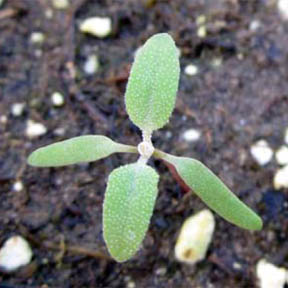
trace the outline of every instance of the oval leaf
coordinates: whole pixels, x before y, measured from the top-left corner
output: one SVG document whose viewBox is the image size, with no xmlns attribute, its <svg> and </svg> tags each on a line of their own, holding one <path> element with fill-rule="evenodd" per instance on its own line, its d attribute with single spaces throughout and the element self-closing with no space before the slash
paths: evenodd
<svg viewBox="0 0 288 288">
<path fill-rule="evenodd" d="M 174 108 L 176 95 L 178 89 L 179 75 L 180 71 L 179 62 L 179 53 L 172 38 L 166 33 L 153 35 L 137 53 L 130 74 L 126 91 L 125 98 L 127 112 L 132 122 L 144 131 L 151 132 L 162 127 L 167 123 Z"/>
<path fill-rule="evenodd" d="M 33 166 L 44 167 L 52 167 L 63 166 L 78 163 L 95 161 L 99 159 L 104 158 L 116 152 L 137 152 L 137 149 L 131 146 L 116 143 L 107 137 L 99 135 L 88 135 L 76 137 L 49 145 L 38 149 L 31 154 L 28 159 L 28 164 Z"/>
<path fill-rule="evenodd" d="M 132 257 L 137 251 L 146 234 L 154 207 L 157 194 L 157 186 L 159 178 L 158 174 L 150 167 L 140 163 L 136 163 L 123 166 L 116 169 L 109 176 L 107 189 L 105 195 L 103 214 L 103 225 L 104 239 L 111 255 L 116 261 L 121 262 L 125 261 Z"/>
<path fill-rule="evenodd" d="M 220 179 L 209 169 L 200 162 L 194 159 L 178 157 L 166 154 L 163 159 L 174 165 L 179 175 L 190 188 L 213 210 L 228 221 L 240 227 L 250 230 L 260 230 L 262 227 L 262 221 L 260 217 L 234 195 Z"/>
</svg>

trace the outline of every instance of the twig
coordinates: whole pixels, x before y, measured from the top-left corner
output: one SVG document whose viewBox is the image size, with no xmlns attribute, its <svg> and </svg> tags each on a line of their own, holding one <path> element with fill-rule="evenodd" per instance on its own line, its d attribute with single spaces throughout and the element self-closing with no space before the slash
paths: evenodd
<svg viewBox="0 0 288 288">
<path fill-rule="evenodd" d="M 63 253 L 62 257 L 63 257 L 65 253 L 69 253 L 77 255 L 83 255 L 83 256 L 95 258 L 108 261 L 112 261 L 112 258 L 109 256 L 100 251 L 96 251 L 91 249 L 76 245 L 63 244 L 63 241 L 59 243 L 55 243 L 47 240 L 36 239 L 24 226 L 20 225 L 19 229 L 26 239 L 27 239 L 36 246 L 44 248 L 62 252 Z"/>
</svg>

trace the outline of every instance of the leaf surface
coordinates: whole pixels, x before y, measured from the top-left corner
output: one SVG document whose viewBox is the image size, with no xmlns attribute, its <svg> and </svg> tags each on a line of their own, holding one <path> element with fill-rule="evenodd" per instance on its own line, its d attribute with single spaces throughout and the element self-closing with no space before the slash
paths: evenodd
<svg viewBox="0 0 288 288">
<path fill-rule="evenodd" d="M 247 206 L 234 194 L 228 188 L 210 169 L 197 160 L 189 158 L 173 156 L 165 153 L 163 159 L 174 165 L 179 175 L 184 181 L 209 207 L 225 219 L 230 222 L 242 228 L 250 230 L 262 230 L 262 221 L 260 217 Z"/>
<path fill-rule="evenodd" d="M 178 89 L 179 75 L 180 71 L 179 60 L 179 53 L 175 45 L 174 41 L 169 34 L 165 33 L 155 35 L 148 39 L 144 45 L 137 53 L 130 74 L 125 95 L 125 99 L 127 112 L 132 122 L 142 130 L 149 132 L 161 128 L 167 123 L 175 105 L 176 94 Z"/>
<path fill-rule="evenodd" d="M 152 168 L 144 164 L 136 163 L 119 167 L 110 174 L 108 181 L 108 185 L 105 194 L 103 213 L 103 225 L 104 239 L 111 255 L 116 261 L 121 262 L 125 261 L 132 257 L 137 251 L 144 238 L 149 225 L 151 216 L 153 211 L 157 194 L 157 188 L 159 176 Z"/>
<path fill-rule="evenodd" d="M 34 151 L 28 158 L 28 164 L 33 166 L 44 167 L 52 167 L 63 166 L 78 163 L 89 162 L 98 160 L 106 157 L 116 152 L 129 152 L 133 151 L 134 147 L 117 143 L 113 141 L 107 137 L 99 135 L 87 135 L 73 138 L 45 146 Z M 135 147 L 135 152 L 137 151 Z"/>
</svg>

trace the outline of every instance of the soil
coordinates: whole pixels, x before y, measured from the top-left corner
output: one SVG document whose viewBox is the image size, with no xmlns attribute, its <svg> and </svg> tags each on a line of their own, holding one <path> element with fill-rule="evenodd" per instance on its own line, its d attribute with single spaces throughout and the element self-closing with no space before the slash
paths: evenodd
<svg viewBox="0 0 288 288">
<path fill-rule="evenodd" d="M 55 10 L 47 0 L 6 0 L 0 10 L 0 222 L 0 243 L 4 242 L 10 235 L 20 234 L 30 242 L 34 255 L 32 263 L 13 273 L 0 272 L 0 287 L 130 287 L 166 287 L 210 287 L 258 287 L 255 268 L 259 259 L 265 258 L 276 265 L 288 267 L 288 234 L 287 189 L 276 191 L 273 187 L 273 177 L 278 167 L 274 159 L 264 167 L 259 166 L 250 155 L 250 146 L 259 139 L 265 139 L 274 150 L 283 145 L 283 133 L 288 124 L 288 24 L 278 14 L 276 0 L 221 0 L 153 1 L 71 0 L 67 10 Z M 249 232 L 231 225 L 216 215 L 216 229 L 206 259 L 193 266 L 177 262 L 174 255 L 174 248 L 179 230 L 185 219 L 206 206 L 195 196 L 184 192 L 161 161 L 150 160 L 150 164 L 161 174 L 159 194 L 151 224 L 142 248 L 133 259 L 123 264 L 118 264 L 109 258 L 102 236 L 102 202 L 108 175 L 115 167 L 136 161 L 137 155 L 114 155 L 98 162 L 61 168 L 36 169 L 26 165 L 26 159 L 30 152 L 43 145 L 75 136 L 90 134 L 102 134 L 122 143 L 137 145 L 140 140 L 140 131 L 129 120 L 125 111 L 123 94 L 134 52 L 150 35 L 165 31 L 172 35 L 181 51 L 181 81 L 175 110 L 168 125 L 153 134 L 155 147 L 173 154 L 197 158 L 213 170 L 237 195 L 260 215 L 265 223 L 261 232 Z M 93 16 L 110 16 L 113 23 L 112 34 L 102 40 L 79 32 L 80 21 Z M 28 118 L 44 124 L 48 130 L 45 135 L 31 139 L 25 133 Z M 87 76 L 83 70 L 85 59 L 92 53 L 99 55 L 100 67 L 95 75 Z M 189 128 L 195 128 L 202 132 L 199 142 L 186 143 L 181 136 Z M 203 38 L 197 36 L 196 18 L 204 14 L 207 20 L 207 36 Z M 50 95 L 59 90 L 65 97 L 65 106 L 53 107 Z M 10 111 L 13 103 L 26 103 L 22 116 L 15 117 Z M 42 44 L 31 43 L 30 35 L 34 32 L 43 32 L 46 38 Z M 184 67 L 192 63 L 199 67 L 199 73 L 193 77 L 184 74 Z M 23 181 L 24 189 L 18 192 L 12 187 L 16 181 Z M 251 28 L 252 21 L 260 21 L 257 30 Z"/>
</svg>

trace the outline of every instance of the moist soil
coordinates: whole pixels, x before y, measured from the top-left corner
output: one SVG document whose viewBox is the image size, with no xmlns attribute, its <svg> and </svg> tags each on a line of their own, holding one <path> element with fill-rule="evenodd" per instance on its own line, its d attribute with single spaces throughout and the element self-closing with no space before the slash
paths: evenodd
<svg viewBox="0 0 288 288">
<path fill-rule="evenodd" d="M 132 288 L 217 287 L 257 287 L 256 264 L 262 257 L 279 266 L 288 267 L 288 236 L 287 189 L 274 190 L 273 177 L 279 167 L 274 159 L 264 167 L 257 164 L 250 154 L 250 145 L 264 138 L 275 151 L 284 143 L 284 129 L 288 126 L 288 25 L 278 13 L 276 0 L 245 1 L 235 0 L 113 1 L 71 0 L 68 9 L 56 11 L 47 0 L 6 0 L 0 9 L 0 240 L 1 244 L 12 235 L 23 235 L 33 247 L 34 258 L 30 264 L 12 273 L 0 272 L 0 287 L 127 287 Z M 193 266 L 177 262 L 174 255 L 174 246 L 183 221 L 189 216 L 206 207 L 193 193 L 185 193 L 164 164 L 156 159 L 149 162 L 160 174 L 159 194 L 149 230 L 140 250 L 130 261 L 120 264 L 110 259 L 103 240 L 102 229 L 102 203 L 108 175 L 115 167 L 138 160 L 136 155 L 117 154 L 94 163 L 58 168 L 39 169 L 27 166 L 26 159 L 30 152 L 41 146 L 72 137 L 87 134 L 102 134 L 122 143 L 137 145 L 141 139 L 140 130 L 129 121 L 124 104 L 124 91 L 135 51 L 148 37 L 159 32 L 170 32 L 181 51 L 181 77 L 176 107 L 169 123 L 162 129 L 152 134 L 155 147 L 170 153 L 199 159 L 209 167 L 246 203 L 262 216 L 264 227 L 261 232 L 250 232 L 233 226 L 216 215 L 216 229 L 206 259 Z M 102 40 L 79 32 L 80 21 L 93 16 L 108 16 L 113 20 L 112 34 Z M 25 133 L 28 119 L 45 125 L 48 132 L 39 137 L 29 138 Z M 87 75 L 82 67 L 90 54 L 98 54 L 100 66 L 95 75 Z M 202 131 L 200 139 L 194 143 L 183 140 L 183 132 L 192 128 Z M 198 37 L 196 18 L 206 14 L 207 37 Z M 65 105 L 56 108 L 51 101 L 51 93 L 60 91 L 65 96 Z M 14 103 L 25 103 L 23 114 L 17 117 L 10 112 Z M 45 36 L 44 43 L 33 43 L 30 38 L 32 32 L 42 32 Z M 189 64 L 198 65 L 198 74 L 194 76 L 185 75 L 184 68 Z M 18 192 L 13 188 L 16 181 L 22 181 L 24 188 Z"/>
</svg>

